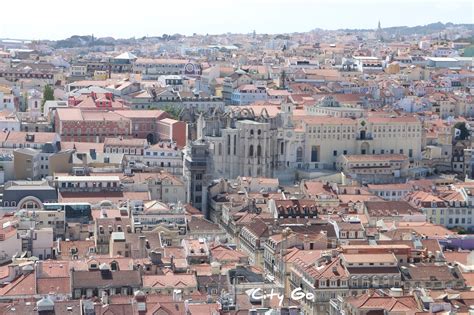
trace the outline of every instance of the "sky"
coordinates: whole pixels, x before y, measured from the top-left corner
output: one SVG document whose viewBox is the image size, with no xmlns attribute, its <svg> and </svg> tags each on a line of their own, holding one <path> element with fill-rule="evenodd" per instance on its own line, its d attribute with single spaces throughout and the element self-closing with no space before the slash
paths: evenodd
<svg viewBox="0 0 474 315">
<path fill-rule="evenodd" d="M 272 34 L 309 31 L 316 28 L 329 29 L 352 28 L 376 28 L 379 19 L 383 27 L 407 25 L 407 26 L 422 25 L 435 22 L 474 23 L 474 5 L 472 0 L 291 0 L 128 0 L 20 0 L 12 1 L 2 1 L 2 16 L 0 20 L 0 38 L 31 39 L 62 39 L 74 35 L 93 35 L 97 37 L 111 36 L 117 38 L 126 38 L 180 33 L 188 35 L 195 34 L 249 33 L 253 31 Z"/>
</svg>

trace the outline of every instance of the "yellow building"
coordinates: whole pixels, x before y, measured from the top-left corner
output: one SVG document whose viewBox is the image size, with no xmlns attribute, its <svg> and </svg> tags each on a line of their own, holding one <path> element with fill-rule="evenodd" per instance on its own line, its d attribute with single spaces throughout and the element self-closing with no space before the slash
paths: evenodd
<svg viewBox="0 0 474 315">
<path fill-rule="evenodd" d="M 392 62 L 386 67 L 385 72 L 388 74 L 395 74 L 399 72 L 400 72 L 400 66 L 398 62 Z"/>
<path fill-rule="evenodd" d="M 107 80 L 108 76 L 108 72 L 106 71 L 102 71 L 96 70 L 94 73 L 94 77 L 93 77 L 95 81 L 103 81 Z"/>
</svg>

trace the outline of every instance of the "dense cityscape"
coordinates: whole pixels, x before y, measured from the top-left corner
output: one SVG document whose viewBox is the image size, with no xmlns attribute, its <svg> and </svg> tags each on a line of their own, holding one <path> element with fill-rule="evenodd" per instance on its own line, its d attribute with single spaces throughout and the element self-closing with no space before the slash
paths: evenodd
<svg viewBox="0 0 474 315">
<path fill-rule="evenodd" d="M 322 30 L 283 34 L 261 34 L 257 30 L 247 34 L 195 35 L 167 34 L 126 39 L 77 35 L 61 40 L 0 39 L 0 284 L 0 314 L 145 315 L 313 315 L 375 315 L 474 314 L 474 150 L 471 132 L 474 122 L 474 24 L 436 23 L 414 27 L 383 27 L 383 20 L 371 29 Z"/>
</svg>

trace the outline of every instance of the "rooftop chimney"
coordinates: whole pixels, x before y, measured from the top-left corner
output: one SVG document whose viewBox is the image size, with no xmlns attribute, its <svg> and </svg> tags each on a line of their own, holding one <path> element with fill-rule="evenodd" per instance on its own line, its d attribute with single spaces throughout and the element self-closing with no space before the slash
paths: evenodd
<svg viewBox="0 0 474 315">
<path fill-rule="evenodd" d="M 146 254 L 146 237 L 144 235 L 140 235 L 139 238 L 139 248 L 140 258 L 145 258 Z"/>
<path fill-rule="evenodd" d="M 173 292 L 173 300 L 174 302 L 178 302 L 182 300 L 182 290 L 178 289 L 174 289 Z"/>
<path fill-rule="evenodd" d="M 108 295 L 106 291 L 102 291 L 101 296 L 101 300 L 104 305 L 105 305 L 109 304 Z"/>
</svg>

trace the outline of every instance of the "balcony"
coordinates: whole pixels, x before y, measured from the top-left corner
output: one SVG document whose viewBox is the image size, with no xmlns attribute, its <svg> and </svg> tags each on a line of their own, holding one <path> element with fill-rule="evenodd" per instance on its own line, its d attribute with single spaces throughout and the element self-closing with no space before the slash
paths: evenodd
<svg viewBox="0 0 474 315">
<path fill-rule="evenodd" d="M 360 134 L 356 137 L 356 140 L 363 141 L 373 140 L 373 137 L 371 133 L 363 134 L 362 133 Z"/>
</svg>

